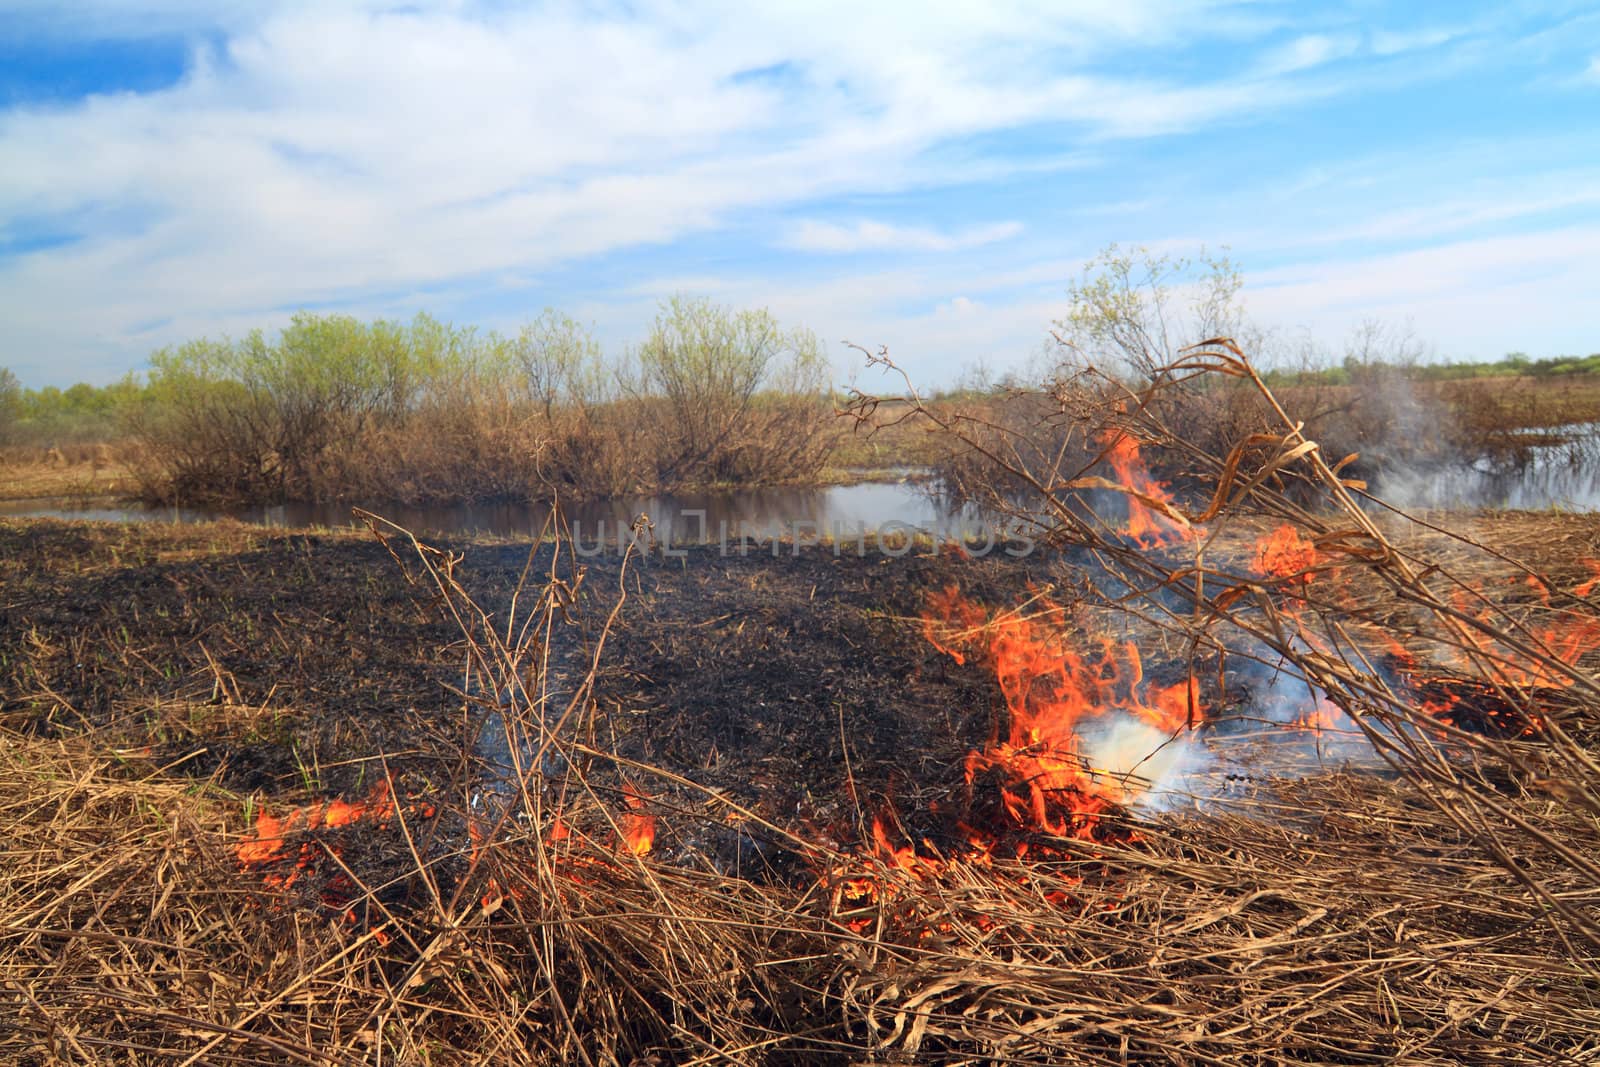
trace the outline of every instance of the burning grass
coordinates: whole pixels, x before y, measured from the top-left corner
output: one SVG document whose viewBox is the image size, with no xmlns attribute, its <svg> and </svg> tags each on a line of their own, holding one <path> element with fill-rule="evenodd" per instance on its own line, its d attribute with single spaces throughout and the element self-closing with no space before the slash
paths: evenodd
<svg viewBox="0 0 1600 1067">
<path fill-rule="evenodd" d="M 506 572 L 507 557 L 426 545 L 376 518 L 360 559 L 409 593 L 415 612 L 383 611 L 338 650 L 380 667 L 373 634 L 427 614 L 449 631 L 449 710 L 360 735 L 373 744 L 339 799 L 305 786 L 243 804 L 225 768 L 183 779 L 202 759 L 106 745 L 126 716 L 75 732 L 49 705 L 110 688 L 70 685 L 57 614 L 27 595 L 6 609 L 28 619 L 30 697 L 0 750 L 0 822 L 9 833 L 0 899 L 0 964 L 10 1058 L 202 1062 L 1080 1062 L 1591 1062 L 1600 1052 L 1600 803 L 1592 792 L 1600 692 L 1593 675 L 1596 531 L 1592 519 L 1520 519 L 1537 572 L 1435 523 L 1382 525 L 1296 428 L 1217 461 L 1217 493 L 1197 507 L 1147 474 L 1140 449 L 1177 446 L 1142 406 L 1124 402 L 1082 433 L 1113 458 L 1108 473 L 1033 470 L 995 452 L 1042 500 L 1052 552 L 1027 561 L 970 558 L 958 547 L 915 559 L 784 558 L 587 561 L 546 546 Z M 240 676 L 242 640 L 208 668 L 224 703 L 263 703 Z M 187 640 L 213 648 L 228 629 L 189 597 Z M 1276 489 L 1291 475 L 1325 487 L 1330 506 L 1310 512 Z M 76 581 L 143 589 L 102 559 Z M 299 541 L 273 534 L 247 550 L 270 562 Z M 357 544 L 346 538 L 300 549 L 322 564 Z M 502 583 L 476 593 L 473 564 L 497 561 Z M 383 742 L 431 737 L 423 764 Z"/>
<path fill-rule="evenodd" d="M 1595 1051 L 1595 973 L 1549 921 L 1548 907 L 1422 786 L 1394 773 L 1331 772 L 1307 752 L 1293 774 L 1250 778 L 1205 801 L 1152 817 L 1107 800 L 1088 835 L 1032 834 L 1036 848 L 960 856 L 925 813 L 929 793 L 949 801 L 936 768 L 898 791 L 890 808 L 845 808 L 823 828 L 752 810 L 726 789 L 616 761 L 641 738 L 594 747 L 565 733 L 555 740 L 568 770 L 531 787 L 512 816 L 441 793 L 424 802 L 381 788 L 350 801 L 271 802 L 252 811 L 236 796 L 136 753 L 110 754 L 95 734 L 56 739 L 9 733 L 0 747 L 0 820 L 7 829 L 0 958 L 7 1012 L 0 1053 L 19 1062 L 406 1062 L 853 1061 L 890 1058 L 1082 1063 L 1325 1061 L 1580 1062 Z M 1559 778 L 1503 779 L 1506 817 L 1536 826 L 1556 847 L 1518 852 L 1522 872 L 1574 910 L 1594 914 L 1600 892 L 1562 860 L 1561 850 L 1594 848 L 1594 821 L 1558 802 Z M 632 641 L 706 632 L 695 612 L 676 627 L 634 586 L 632 613 L 655 619 L 648 634 L 611 633 L 625 661 Z M 741 870 L 684 843 L 733 826 L 751 843 Z M 528 672 L 492 670 L 551 642 L 516 643 L 483 646 L 480 665 L 502 686 Z M 744 620 L 786 568 L 749 560 L 750 602 L 725 605 Z M 721 623 L 741 643 L 718 648 L 720 657 L 760 656 L 759 619 Z M 858 749 L 855 780 L 863 799 L 886 785 Z M 1091 671 L 1127 704 L 1148 686 Z M 1065 632 L 1035 605 L 1033 627 L 1043 635 Z M 967 611 L 966 627 L 983 637 L 990 622 Z M 986 598 L 1006 594 L 969 573 Z"/>
<path fill-rule="evenodd" d="M 877 1057 L 1038 1062 L 1583 1062 L 1593 1055 L 1600 1018 L 1594 972 L 1551 928 L 1542 905 L 1413 786 L 1395 777 L 1321 773 L 1212 810 L 1141 823 L 1136 843 L 1062 842 L 1050 861 L 951 865 L 932 875 L 857 855 L 826 875 L 795 884 L 715 874 L 537 827 L 487 852 L 474 877 L 451 888 L 440 873 L 462 856 L 400 865 L 390 881 L 354 893 L 359 923 L 305 904 L 292 890 L 242 875 L 233 857 L 246 825 L 230 798 L 91 751 L 93 746 L 8 735 L 0 752 L 6 863 L 0 869 L 0 992 L 6 1011 L 0 1054 L 17 1063 L 76 1062 L 619 1062 L 652 1055 L 671 1062 L 845 1062 Z M 1534 876 L 1558 886 L 1568 907 L 1595 909 L 1600 897 L 1547 853 L 1528 857 Z M 1515 810 L 1572 845 L 1592 844 L 1593 826 L 1553 814 L 1546 797 L 1523 796 Z M 405 829 L 367 830 L 393 853 L 411 855 Z M 852 877 L 878 887 L 870 898 L 833 891 Z"/>
</svg>

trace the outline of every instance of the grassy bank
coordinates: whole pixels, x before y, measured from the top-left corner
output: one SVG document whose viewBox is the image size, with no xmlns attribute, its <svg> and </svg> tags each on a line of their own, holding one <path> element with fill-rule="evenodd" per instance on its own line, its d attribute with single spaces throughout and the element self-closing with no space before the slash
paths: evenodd
<svg viewBox="0 0 1600 1067">
<path fill-rule="evenodd" d="M 48 498 L 134 497 L 138 491 L 138 449 L 128 442 L 87 444 L 45 448 L 30 446 L 0 447 L 0 500 L 20 500 Z"/>
</svg>

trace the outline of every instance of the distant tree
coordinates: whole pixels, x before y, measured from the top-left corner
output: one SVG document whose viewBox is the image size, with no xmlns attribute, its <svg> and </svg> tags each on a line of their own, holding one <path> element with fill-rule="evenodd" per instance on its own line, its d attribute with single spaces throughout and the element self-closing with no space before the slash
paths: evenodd
<svg viewBox="0 0 1600 1067">
<path fill-rule="evenodd" d="M 22 390 L 16 375 L 8 367 L 0 367 L 0 444 L 10 444 L 14 439 L 17 427 L 22 417 Z"/>
<path fill-rule="evenodd" d="M 1343 365 L 1353 381 L 1358 382 L 1376 380 L 1395 373 L 1408 377 L 1413 375 L 1428 353 L 1428 349 L 1417 337 L 1409 325 L 1399 327 L 1370 317 L 1355 328 L 1345 342 Z"/>
<path fill-rule="evenodd" d="M 508 346 L 512 363 L 523 379 L 523 386 L 548 419 L 562 403 L 584 404 L 603 399 L 608 390 L 608 375 L 604 367 L 601 348 L 588 329 L 576 320 L 548 307 L 539 317 L 524 326 Z"/>
<path fill-rule="evenodd" d="M 1142 247 L 1125 252 L 1113 243 L 1086 265 L 1081 276 L 1068 287 L 1069 312 L 1055 323 L 1058 338 L 1077 356 L 1106 367 L 1120 364 L 1143 378 L 1175 360 L 1183 347 L 1216 337 L 1232 337 L 1254 356 L 1263 345 L 1263 335 L 1250 324 L 1238 299 L 1242 276 L 1226 255 L 1212 257 L 1203 250 L 1193 259 L 1157 255 Z"/>
</svg>

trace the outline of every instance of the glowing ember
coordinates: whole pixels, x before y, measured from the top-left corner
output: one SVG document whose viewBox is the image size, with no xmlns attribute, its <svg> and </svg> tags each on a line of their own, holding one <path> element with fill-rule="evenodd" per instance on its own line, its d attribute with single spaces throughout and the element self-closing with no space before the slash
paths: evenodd
<svg viewBox="0 0 1600 1067">
<path fill-rule="evenodd" d="M 257 814 L 255 834 L 235 847 L 236 855 L 242 866 L 263 865 L 282 858 L 286 840 L 289 835 L 311 833 L 323 828 L 338 828 L 360 821 L 370 821 L 377 824 L 386 823 L 395 813 L 395 803 L 386 783 L 381 783 L 366 801 L 357 803 L 337 800 L 310 805 L 293 810 L 282 816 L 274 816 L 264 809 Z"/>
<path fill-rule="evenodd" d="M 1426 714 L 1467 732 L 1494 737 L 1537 737 L 1544 729 L 1541 718 L 1510 698 L 1502 683 L 1489 683 L 1459 676 L 1428 674 L 1413 655 L 1397 645 L 1387 659 L 1392 676 L 1390 684 Z M 1536 703 L 1542 690 L 1536 689 L 1527 696 Z"/>
<path fill-rule="evenodd" d="M 1290 729 L 1303 730 L 1316 734 L 1331 732 L 1355 734 L 1359 729 L 1344 711 L 1334 704 L 1325 696 L 1320 696 L 1314 708 L 1305 712 L 1288 724 Z"/>
<path fill-rule="evenodd" d="M 624 798 L 629 810 L 623 814 L 619 821 L 619 827 L 623 843 L 635 856 L 647 855 L 653 848 L 656 832 L 656 817 L 645 810 L 645 801 L 639 794 L 630 789 L 624 792 Z"/>
<path fill-rule="evenodd" d="M 379 785 L 365 801 L 351 802 L 339 799 L 304 806 L 276 816 L 263 809 L 257 816 L 254 834 L 234 847 L 241 869 L 260 869 L 263 883 L 277 889 L 289 889 L 304 875 L 322 869 L 325 859 L 342 855 L 340 844 L 322 838 L 319 832 L 362 824 L 380 828 L 386 827 L 399 810 L 386 782 Z M 342 869 L 321 880 L 322 904 L 352 922 L 356 919 L 349 905 L 362 891 Z M 431 804 L 417 803 L 406 807 L 406 816 L 423 819 L 434 817 L 435 811 Z M 298 839 L 298 845 L 290 851 L 289 839 Z"/>
<path fill-rule="evenodd" d="M 1571 592 L 1573 596 L 1581 598 L 1588 598 L 1600 582 L 1600 560 L 1585 558 L 1580 561 L 1590 573 L 1590 578 L 1573 588 Z"/>
<path fill-rule="evenodd" d="M 1563 688 L 1569 684 L 1566 675 L 1557 668 L 1531 662 L 1520 652 L 1472 627 L 1464 627 L 1465 635 L 1472 644 L 1472 649 L 1487 665 L 1484 669 L 1491 683 L 1505 686 Z M 1580 657 L 1600 647 L 1600 617 L 1564 613 L 1557 620 L 1544 625 L 1528 626 L 1526 635 L 1549 652 L 1554 659 L 1565 664 L 1575 664 Z M 1486 629 L 1494 629 L 1500 614 L 1482 588 L 1457 588 L 1452 593 L 1452 605 L 1462 616 L 1483 623 Z M 1552 609 L 1550 591 L 1541 580 L 1529 576 L 1522 581 L 1537 596 L 1542 607 Z M 1454 658 L 1465 659 L 1458 651 Z"/>
</svg>

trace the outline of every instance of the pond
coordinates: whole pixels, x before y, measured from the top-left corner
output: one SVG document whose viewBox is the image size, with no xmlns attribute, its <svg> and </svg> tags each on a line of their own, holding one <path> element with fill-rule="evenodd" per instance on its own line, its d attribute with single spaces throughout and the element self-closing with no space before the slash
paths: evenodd
<svg viewBox="0 0 1600 1067">
<path fill-rule="evenodd" d="M 944 539 L 989 536 L 998 526 L 974 509 L 954 507 L 937 495 L 926 471 L 895 471 L 896 480 L 812 488 L 778 488 L 656 495 L 566 504 L 562 511 L 579 546 L 616 545 L 639 515 L 649 516 L 658 542 L 675 543 L 781 538 L 846 540 L 875 534 L 898 539 L 913 531 Z M 1425 471 L 1389 470 L 1375 489 L 1386 501 L 1404 508 L 1486 508 L 1600 510 L 1600 425 L 1586 424 L 1555 428 L 1547 438 L 1557 443 L 1529 446 L 1522 456 L 1498 460 L 1483 456 L 1473 462 Z M 201 522 L 225 518 L 274 527 L 357 526 L 348 504 L 292 504 L 238 508 L 150 508 L 108 499 L 0 501 L 0 517 L 50 517 L 81 520 Z M 552 518 L 546 503 L 415 507 L 376 503 L 369 509 L 418 534 L 484 533 L 510 537 L 536 537 Z"/>
<path fill-rule="evenodd" d="M 1526 510 L 1560 509 L 1578 511 L 1600 510 L 1600 423 L 1584 423 L 1555 427 L 1542 435 L 1550 444 L 1530 444 L 1518 453 L 1499 457 L 1483 455 L 1470 462 L 1424 471 L 1401 470 L 1386 472 L 1377 490 L 1388 502 L 1404 508 L 1500 508 Z"/>
<path fill-rule="evenodd" d="M 878 534 L 902 538 L 913 531 L 941 538 L 981 536 L 986 523 L 973 510 L 946 506 L 925 484 L 907 479 L 815 488 L 752 489 L 731 492 L 670 494 L 565 504 L 562 511 L 578 546 L 617 545 L 619 534 L 625 541 L 633 521 L 642 514 L 650 517 L 656 540 L 671 543 L 830 537 L 842 540 Z M 273 527 L 340 526 L 358 525 L 348 504 L 294 504 L 239 508 L 151 508 L 109 500 L 50 499 L 0 502 L 0 517 L 47 517 L 84 520 L 196 523 L 226 518 Z M 512 537 L 539 536 L 551 519 L 551 508 L 545 503 L 415 507 L 374 503 L 366 508 L 418 534 L 484 533 Z"/>
</svg>

